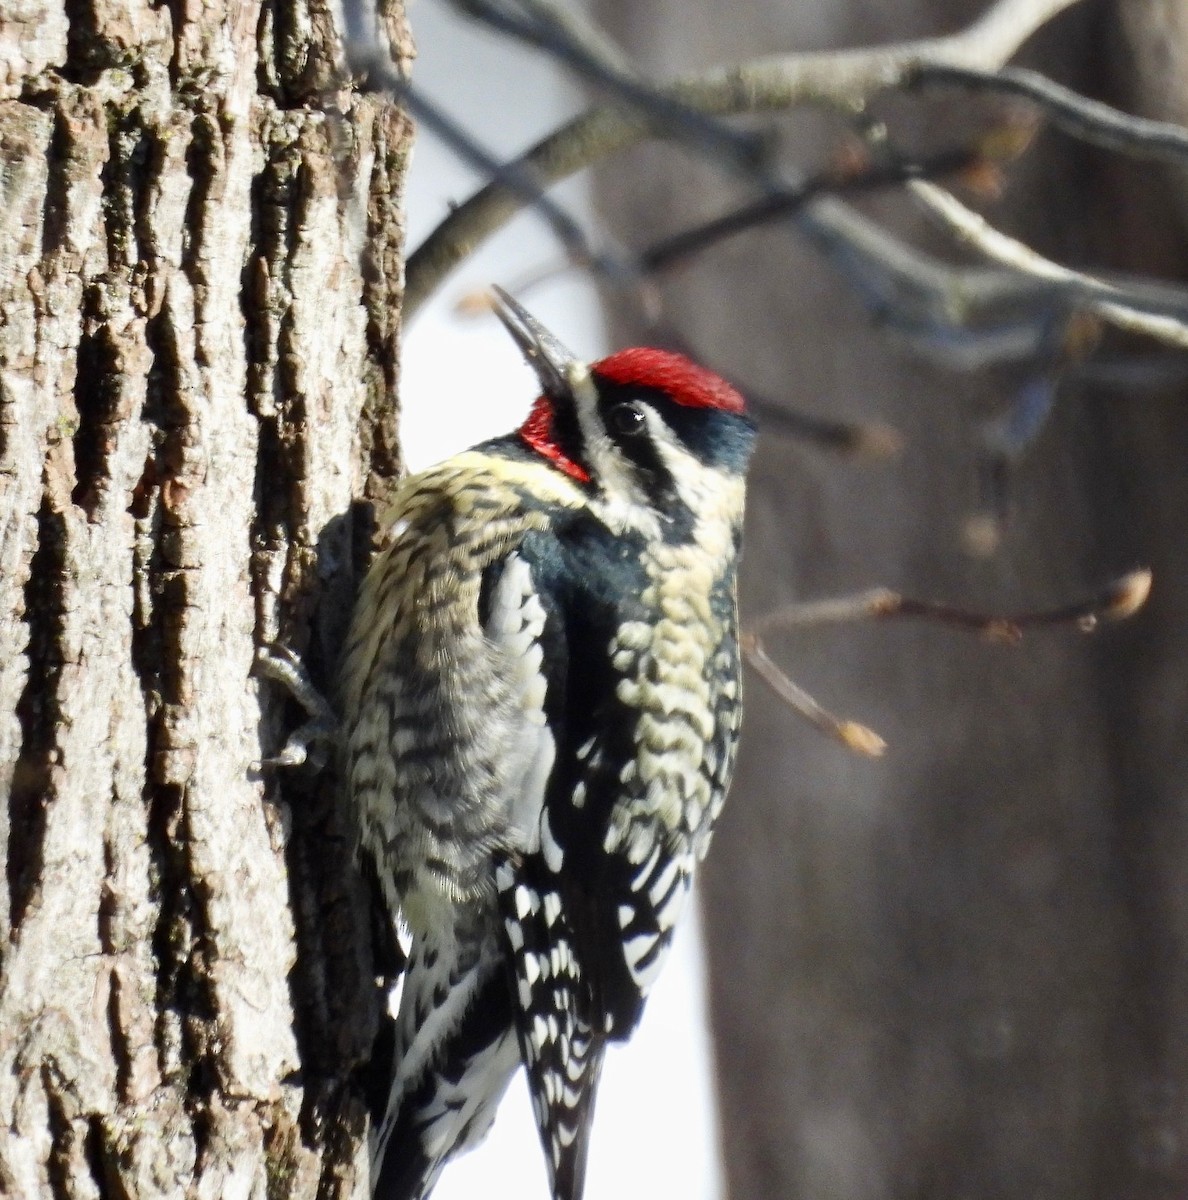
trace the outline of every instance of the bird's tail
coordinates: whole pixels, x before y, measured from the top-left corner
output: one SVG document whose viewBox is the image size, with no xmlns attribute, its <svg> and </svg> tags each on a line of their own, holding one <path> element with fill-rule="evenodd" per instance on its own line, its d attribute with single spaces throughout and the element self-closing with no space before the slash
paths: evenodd
<svg viewBox="0 0 1188 1200">
<path fill-rule="evenodd" d="M 574 952 L 574 942 L 557 894 L 545 886 L 533 886 L 527 873 L 508 864 L 497 872 L 504 923 L 512 953 L 516 992 L 516 1026 L 532 1103 L 546 1159 L 554 1200 L 582 1200 L 595 1097 L 605 1049 L 605 1031 L 592 1027 L 587 1016 L 589 990 Z"/>
<path fill-rule="evenodd" d="M 376 1200 L 425 1200 L 450 1157 L 476 1146 L 485 1137 L 520 1058 L 504 972 L 478 960 L 461 969 L 445 961 L 441 948 L 430 954 L 414 943 L 396 1025 L 396 1062 L 387 1110 L 372 1141 L 372 1192 Z"/>
<path fill-rule="evenodd" d="M 581 1200 L 584 1187 L 595 1097 L 606 1041 L 587 1030 L 575 1030 L 569 1037 L 568 1054 L 552 1054 L 550 1045 L 543 1046 L 539 1057 L 529 1068 L 534 1108 L 555 1200 Z M 561 1050 L 564 1039 L 558 1039 L 554 1048 Z"/>
</svg>

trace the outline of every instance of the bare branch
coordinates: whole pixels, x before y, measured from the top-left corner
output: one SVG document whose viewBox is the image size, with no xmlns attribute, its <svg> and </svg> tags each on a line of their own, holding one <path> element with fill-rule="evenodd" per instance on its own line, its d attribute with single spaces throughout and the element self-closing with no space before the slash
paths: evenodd
<svg viewBox="0 0 1188 1200">
<path fill-rule="evenodd" d="M 979 151 L 968 148 L 959 148 L 940 152 L 918 161 L 904 160 L 872 165 L 844 174 L 833 168 L 809 177 L 793 186 L 782 188 L 706 223 L 681 231 L 653 244 L 638 255 L 641 271 L 654 273 L 668 269 L 721 241 L 759 226 L 787 218 L 821 195 L 838 195 L 875 190 L 901 184 L 910 179 L 931 178 L 963 170 L 980 159 Z"/>
<path fill-rule="evenodd" d="M 552 0 L 516 0 L 520 8 L 542 22 L 548 22 L 561 31 L 569 42 L 581 48 L 595 60 L 625 74 L 636 74 L 631 60 L 613 39 L 598 26 L 584 9 L 565 3 L 556 3 Z M 456 5 L 464 5 L 467 0 L 449 0 Z"/>
<path fill-rule="evenodd" d="M 1009 67 L 993 71 L 949 64 L 924 62 L 918 67 L 913 84 L 926 87 L 952 85 L 975 91 L 986 91 L 1024 97 L 1039 106 L 1055 126 L 1078 139 L 1137 158 L 1168 162 L 1182 166 L 1188 164 L 1188 130 L 1174 124 L 1129 115 L 1101 102 L 1082 96 L 1034 71 Z"/>
<path fill-rule="evenodd" d="M 608 95 L 608 99 L 644 120 L 655 135 L 672 137 L 750 177 L 761 168 L 768 149 L 768 139 L 749 131 L 737 131 L 659 89 L 630 68 L 618 51 L 610 50 L 609 39 L 596 39 L 589 27 L 579 26 L 576 35 L 573 17 L 563 21 L 555 7 L 543 0 L 513 0 L 512 8 L 502 0 L 450 0 L 451 5 L 488 27 L 542 51 Z"/>
<path fill-rule="evenodd" d="M 739 642 L 746 660 L 789 708 L 820 731 L 840 742 L 853 751 L 872 758 L 882 755 L 886 748 L 885 740 L 867 726 L 855 721 L 838 717 L 822 706 L 806 691 L 797 684 L 771 660 L 758 636 L 752 633 L 744 633 Z"/>
<path fill-rule="evenodd" d="M 505 163 L 484 147 L 462 126 L 416 89 L 400 71 L 387 48 L 374 39 L 350 41 L 347 46 L 349 65 L 363 91 L 383 91 L 399 103 L 411 116 L 439 137 L 459 158 L 478 169 L 491 183 L 530 207 L 545 221 L 575 263 L 595 266 L 613 278 L 631 274 L 627 267 L 612 256 L 594 252 L 578 220 L 546 194 L 546 186 L 530 162 L 518 159 Z"/>
<path fill-rule="evenodd" d="M 748 112 L 785 110 L 801 103 L 829 104 L 853 110 L 879 91 L 904 86 L 924 62 L 994 69 L 1006 61 L 1037 29 L 1080 0 L 1000 0 L 984 17 L 960 34 L 929 41 L 914 41 L 869 49 L 773 56 L 682 78 L 662 89 L 664 95 L 701 113 L 720 116 Z M 447 217 L 408 260 L 405 299 L 405 315 L 410 318 L 453 267 L 521 208 L 522 199 L 494 182 L 484 187 Z M 603 105 L 571 121 L 529 149 L 521 162 L 531 166 L 546 186 L 648 137 L 654 129 L 648 120 L 619 106 Z"/>
<path fill-rule="evenodd" d="M 939 363 L 960 370 L 972 370 L 992 363 L 1031 359 L 1047 345 L 1052 317 L 1064 308 L 1053 287 L 1014 272 L 978 266 L 954 266 L 900 240 L 850 206 L 828 196 L 816 200 L 801 213 L 797 226 L 842 272 L 886 331 L 900 337 L 918 352 Z"/>
<path fill-rule="evenodd" d="M 1007 271 L 947 264 L 898 241 L 848 206 L 831 204 L 830 195 L 878 187 L 977 161 L 975 151 L 952 151 L 951 165 L 944 154 L 924 161 L 882 164 L 847 176 L 828 171 L 773 192 L 758 201 L 701 226 L 679 232 L 640 252 L 637 262 L 638 295 L 647 321 L 655 325 L 659 296 L 645 278 L 752 225 L 786 216 L 801 216 L 801 226 L 824 253 L 836 263 L 887 330 L 911 342 L 919 352 L 956 369 L 968 370 L 994 362 L 1032 358 L 1045 340 L 1044 326 L 1065 313 L 1049 287 Z M 569 261 L 536 268 L 518 278 L 509 289 L 519 294 L 575 266 Z M 461 306 L 480 312 L 487 307 L 483 292 L 477 292 L 460 300 Z M 803 211 L 813 201 L 811 215 Z"/>
<path fill-rule="evenodd" d="M 1012 644 L 1020 641 L 1026 629 L 1067 625 L 1088 633 L 1104 621 L 1111 622 L 1128 618 L 1142 607 L 1150 593 L 1152 578 L 1150 570 L 1139 569 L 1112 581 L 1096 594 L 1073 603 L 1046 610 L 1030 610 L 1012 615 L 981 614 L 943 603 L 906 597 L 884 587 L 850 595 L 786 605 L 749 623 L 748 630 L 755 638 L 776 630 L 873 619 L 903 618 L 924 619 L 979 634 L 990 640 Z"/>
<path fill-rule="evenodd" d="M 979 20 L 960 33 L 945 37 L 917 40 L 869 48 L 771 55 L 732 67 L 716 68 L 702 75 L 678 81 L 671 89 L 685 102 L 702 111 L 724 114 L 742 112 L 781 111 L 801 103 L 818 103 L 857 112 L 880 91 L 904 88 L 924 63 L 947 63 L 994 70 L 1006 63 L 1035 32 L 1079 0 L 999 0 Z"/>
<path fill-rule="evenodd" d="M 883 422 L 873 421 L 848 422 L 819 417 L 747 391 L 745 392 L 748 410 L 757 420 L 762 432 L 792 437 L 841 454 L 864 459 L 878 460 L 896 457 L 903 449 L 904 437 L 897 429 Z"/>
<path fill-rule="evenodd" d="M 1104 621 L 1114 622 L 1132 616 L 1145 604 L 1152 583 L 1151 571 L 1143 569 L 1121 577 L 1090 598 L 1050 610 L 1030 611 L 1009 616 L 978 614 L 949 605 L 907 598 L 886 588 L 822 600 L 789 604 L 750 622 L 739 641 L 745 659 L 789 708 L 821 731 L 858 753 L 877 757 L 886 750 L 886 743 L 875 731 L 860 723 L 835 716 L 789 677 L 767 654 L 762 635 L 778 630 L 825 624 L 903 617 L 925 619 L 976 633 L 996 642 L 1015 645 L 1028 628 L 1071 626 L 1088 633 Z"/>
<path fill-rule="evenodd" d="M 907 185 L 924 206 L 964 242 L 998 263 L 1031 277 L 1061 286 L 1071 303 L 1078 303 L 1108 323 L 1183 348 L 1188 348 L 1188 319 L 1162 312 L 1146 310 L 1144 295 L 1052 262 L 1021 242 L 1001 232 L 943 188 L 927 181 L 916 180 Z M 1162 293 L 1169 301 L 1179 298 L 1178 310 L 1188 316 L 1183 294 L 1164 288 Z"/>
</svg>

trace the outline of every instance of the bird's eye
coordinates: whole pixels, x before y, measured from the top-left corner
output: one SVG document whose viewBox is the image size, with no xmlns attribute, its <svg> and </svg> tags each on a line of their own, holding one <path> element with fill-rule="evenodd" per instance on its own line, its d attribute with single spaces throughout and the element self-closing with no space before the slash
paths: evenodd
<svg viewBox="0 0 1188 1200">
<path fill-rule="evenodd" d="M 636 435 L 644 431 L 645 425 L 645 419 L 643 410 L 640 404 L 635 401 L 617 403 L 610 411 L 609 417 L 613 430 L 624 436 Z"/>
</svg>

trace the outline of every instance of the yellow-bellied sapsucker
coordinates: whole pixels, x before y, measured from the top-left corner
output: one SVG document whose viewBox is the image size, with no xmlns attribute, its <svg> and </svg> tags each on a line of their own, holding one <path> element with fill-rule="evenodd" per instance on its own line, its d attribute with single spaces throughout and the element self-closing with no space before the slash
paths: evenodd
<svg viewBox="0 0 1188 1200">
<path fill-rule="evenodd" d="M 579 1200 L 597 1083 L 606 1042 L 629 1037 L 670 944 L 696 862 L 704 856 L 730 780 L 741 716 L 736 591 L 746 469 L 755 436 L 738 391 L 682 356 L 654 349 L 628 349 L 586 366 L 509 297 L 501 294 L 499 315 L 538 373 L 543 390 L 519 432 L 480 445 L 404 482 L 380 526 L 383 542 L 358 599 L 342 675 L 348 783 L 363 852 L 373 856 L 389 912 L 405 923 L 412 939 L 396 1024 L 392 1091 L 372 1143 L 373 1187 L 382 1200 L 417 1200 L 428 1195 L 448 1157 L 482 1140 L 516 1066 L 524 1063 L 555 1200 Z"/>
</svg>

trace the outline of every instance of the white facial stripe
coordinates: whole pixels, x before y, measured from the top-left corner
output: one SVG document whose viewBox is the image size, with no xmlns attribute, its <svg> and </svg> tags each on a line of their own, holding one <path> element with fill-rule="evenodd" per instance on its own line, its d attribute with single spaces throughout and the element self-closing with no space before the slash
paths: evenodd
<svg viewBox="0 0 1188 1200">
<path fill-rule="evenodd" d="M 661 537 L 659 519 L 640 483 L 635 465 L 626 458 L 605 429 L 598 408 L 598 392 L 589 373 L 583 379 L 571 381 L 579 425 L 583 437 L 585 452 L 592 476 L 604 484 L 604 495 L 600 506 L 603 517 L 612 528 L 620 531 L 629 528 L 636 529 L 649 538 Z M 655 416 L 645 404 L 645 416 L 650 422 Z"/>
<path fill-rule="evenodd" d="M 656 453 L 676 486 L 677 492 L 697 515 L 698 527 L 718 526 L 722 530 L 730 529 L 730 513 L 742 510 L 743 477 L 717 467 L 709 467 L 685 449 L 659 415 L 647 409 L 648 427 Z M 733 552 L 725 544 L 720 552 Z"/>
</svg>

